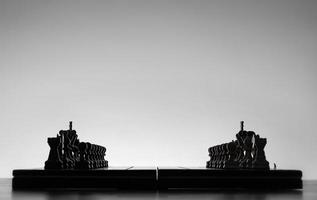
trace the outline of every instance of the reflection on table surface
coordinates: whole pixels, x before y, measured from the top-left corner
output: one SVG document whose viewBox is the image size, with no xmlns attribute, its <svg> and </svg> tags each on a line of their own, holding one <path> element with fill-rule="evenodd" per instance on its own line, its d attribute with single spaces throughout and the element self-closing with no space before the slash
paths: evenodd
<svg viewBox="0 0 317 200">
<path fill-rule="evenodd" d="M 154 199 L 158 200 L 161 199 L 190 200 L 209 199 L 207 200 L 216 199 L 224 200 L 229 199 L 255 199 L 259 200 L 282 199 L 288 200 L 294 199 L 317 200 L 317 181 L 304 181 L 304 188 L 301 190 L 268 191 L 231 190 L 223 190 L 219 189 L 210 191 L 202 190 L 185 190 L 187 191 L 179 190 L 157 191 L 137 191 L 107 190 L 109 191 L 101 190 L 57 190 L 35 191 L 12 191 L 11 184 L 11 179 L 0 179 L 0 199 L 3 200 L 11 199 L 36 200 L 45 200 L 66 199 L 70 200 L 77 199 L 75 200 L 102 199 L 112 200 L 119 199 L 145 199 L 149 200 Z"/>
</svg>

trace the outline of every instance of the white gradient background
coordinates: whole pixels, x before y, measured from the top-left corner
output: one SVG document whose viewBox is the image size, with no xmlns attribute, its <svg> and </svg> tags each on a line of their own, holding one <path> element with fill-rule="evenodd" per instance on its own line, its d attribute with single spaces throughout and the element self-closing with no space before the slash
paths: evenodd
<svg viewBox="0 0 317 200">
<path fill-rule="evenodd" d="M 316 132 L 317 114 L 317 1 L 293 0 L 258 1 L 254 0 L 210 1 L 66 1 L 0 0 L 0 143 L 0 177 L 10 177 L 13 169 L 43 167 L 49 151 L 46 137 L 55 136 L 59 130 L 68 128 L 68 121 L 72 120 L 81 140 L 95 143 L 108 147 L 107 158 L 112 166 L 132 165 L 141 166 L 204 166 L 208 158 L 208 147 L 233 140 L 239 128 L 239 122 L 244 119 L 246 129 L 254 131 L 267 139 L 266 153 L 271 165 L 275 162 L 280 169 L 303 169 L 305 179 L 317 179 L 317 137 Z"/>
</svg>

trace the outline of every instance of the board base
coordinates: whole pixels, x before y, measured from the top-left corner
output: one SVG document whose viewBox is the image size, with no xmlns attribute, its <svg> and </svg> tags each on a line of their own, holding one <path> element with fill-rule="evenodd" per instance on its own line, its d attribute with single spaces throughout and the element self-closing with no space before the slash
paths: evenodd
<svg viewBox="0 0 317 200">
<path fill-rule="evenodd" d="M 238 189 L 244 189 L 242 188 L 252 189 L 302 189 L 302 172 L 299 170 L 260 170 L 238 169 L 234 169 L 228 170 L 220 169 L 192 168 L 179 167 L 175 168 L 158 168 L 158 188 L 163 189 L 179 189 L 183 188 L 190 189 L 201 189 L 205 188 L 208 189 L 212 188 L 215 189 L 219 188 Z"/>
<path fill-rule="evenodd" d="M 90 170 L 55 170 L 33 169 L 21 169 L 13 170 L 13 174 L 12 185 L 13 189 L 32 189 L 55 188 L 60 188 L 65 189 L 69 188 L 114 189 L 170 189 L 222 189 L 220 188 L 234 189 L 302 189 L 302 172 L 299 170 L 258 170 L 236 169 L 227 170 L 221 169 L 197 168 L 175 167 L 147 167 L 143 168 L 130 166 L 132 167 L 112 167 Z"/>
<path fill-rule="evenodd" d="M 156 168 L 141 168 L 130 166 L 132 167 L 112 167 L 88 170 L 55 170 L 33 169 L 21 169 L 13 170 L 13 174 L 12 185 L 13 189 L 22 189 L 65 188 L 79 188 L 112 189 L 156 189 Z"/>
</svg>

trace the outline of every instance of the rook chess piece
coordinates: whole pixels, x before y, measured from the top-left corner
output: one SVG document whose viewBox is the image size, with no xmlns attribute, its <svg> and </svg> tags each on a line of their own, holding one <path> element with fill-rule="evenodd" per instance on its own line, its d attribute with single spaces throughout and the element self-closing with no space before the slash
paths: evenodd
<svg viewBox="0 0 317 200">
<path fill-rule="evenodd" d="M 252 168 L 259 169 L 269 169 L 269 163 L 266 159 L 265 152 L 264 153 L 264 148 L 267 142 L 266 138 L 260 138 L 260 136 L 259 135 L 255 135 L 255 145 L 254 143 L 255 149 L 255 154 L 252 163 Z"/>
<path fill-rule="evenodd" d="M 63 165 L 61 157 L 62 150 L 61 149 L 61 137 L 59 136 L 56 137 L 48 138 L 48 141 L 47 141 L 50 147 L 50 150 L 48 159 L 45 163 L 44 169 L 62 169 Z"/>
</svg>

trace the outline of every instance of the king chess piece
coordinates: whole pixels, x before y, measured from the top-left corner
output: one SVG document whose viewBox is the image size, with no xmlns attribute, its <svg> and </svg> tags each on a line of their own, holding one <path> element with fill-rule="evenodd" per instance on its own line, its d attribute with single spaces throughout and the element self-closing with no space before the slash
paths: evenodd
<svg viewBox="0 0 317 200">
<path fill-rule="evenodd" d="M 78 160 L 78 154 L 74 154 L 77 150 L 76 146 L 75 148 L 75 143 L 78 137 L 75 130 L 72 129 L 72 121 L 70 121 L 69 126 L 69 130 L 62 130 L 58 133 L 61 135 L 63 142 L 63 159 L 62 157 L 64 167 L 62 168 L 67 169 L 73 169 L 75 166 L 76 160 Z"/>
<path fill-rule="evenodd" d="M 249 142 L 250 138 L 246 138 L 248 137 L 248 132 L 244 130 L 244 121 L 241 121 L 240 124 L 241 129 L 240 130 L 236 135 L 237 143 L 237 147 L 236 152 L 237 150 L 237 155 L 235 160 L 240 168 L 245 168 L 246 166 L 246 161 L 248 156 L 249 158 L 249 154 L 247 154 L 246 147 L 251 145 L 245 143 L 251 143 Z"/>
</svg>

